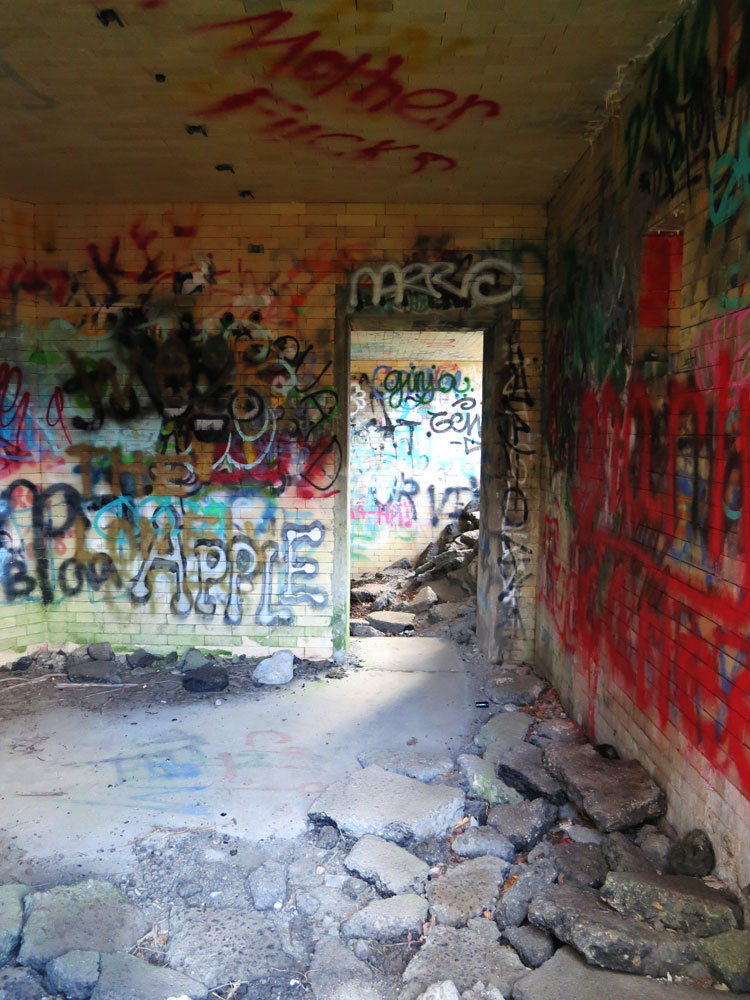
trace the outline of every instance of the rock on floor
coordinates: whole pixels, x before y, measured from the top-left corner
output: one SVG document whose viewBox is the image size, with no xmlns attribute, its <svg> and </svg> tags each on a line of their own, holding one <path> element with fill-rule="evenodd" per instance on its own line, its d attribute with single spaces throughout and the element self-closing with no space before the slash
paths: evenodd
<svg viewBox="0 0 750 1000">
<path fill-rule="evenodd" d="M 529 670 L 521 669 L 509 669 L 486 683 L 485 690 L 488 698 L 495 704 L 524 706 L 532 703 L 537 700 L 547 686 L 545 682 Z"/>
<path fill-rule="evenodd" d="M 264 685 L 280 685 L 285 684 L 292 680 L 294 673 L 294 654 L 289 650 L 278 650 L 271 655 L 261 660 L 254 669 L 252 677 L 255 682 Z"/>
<path fill-rule="evenodd" d="M 473 793 L 491 805 L 499 803 L 518 803 L 522 802 L 522 797 L 518 791 L 506 784 L 497 777 L 495 766 L 491 760 L 468 754 L 460 754 L 457 763 L 466 782 Z"/>
<path fill-rule="evenodd" d="M 287 875 L 285 866 L 278 861 L 268 860 L 249 875 L 248 882 L 256 910 L 270 910 L 283 904 L 287 897 Z"/>
<path fill-rule="evenodd" d="M 715 1000 L 717 992 L 679 983 L 672 983 L 592 968 L 569 948 L 565 947 L 558 950 L 552 958 L 538 969 L 516 983 L 513 993 L 513 1000 Z"/>
<path fill-rule="evenodd" d="M 45 990 L 39 977 L 31 969 L 19 967 L 9 967 L 0 970 L 0 1000 L 54 1000 Z"/>
<path fill-rule="evenodd" d="M 296 963 L 284 950 L 275 926 L 268 917 L 253 910 L 224 908 L 204 911 L 193 909 L 173 913 L 170 918 L 166 957 L 169 965 L 209 987 L 237 980 L 255 981 L 266 977 L 275 970 L 293 969 Z"/>
<path fill-rule="evenodd" d="M 388 772 L 374 764 L 348 778 L 330 785 L 319 797 L 308 812 L 313 821 L 332 821 L 347 835 L 358 838 L 370 833 L 401 844 L 411 840 L 423 840 L 444 834 L 456 824 L 463 814 L 464 796 L 460 790 L 446 786 L 426 784 L 404 776 Z"/>
<path fill-rule="evenodd" d="M 484 856 L 496 857 L 508 861 L 513 861 L 516 853 L 515 847 L 511 841 L 497 830 L 488 826 L 471 827 L 461 834 L 453 841 L 452 849 L 458 856 L 466 858 L 476 858 Z"/>
<path fill-rule="evenodd" d="M 378 891 L 384 894 L 399 894 L 415 888 L 420 891 L 429 872 L 429 866 L 422 860 L 401 847 L 376 836 L 366 835 L 359 840 L 344 859 L 344 864 L 348 871 L 374 884 Z"/>
<path fill-rule="evenodd" d="M 544 765 L 559 779 L 573 801 L 586 812 L 603 833 L 634 827 L 661 816 L 666 810 L 666 796 L 637 761 L 610 760 L 601 756 L 590 746 L 553 746 L 544 751 Z"/>
<path fill-rule="evenodd" d="M 79 683 L 107 683 L 118 684 L 122 683 L 122 676 L 118 663 L 114 660 L 69 659 L 66 665 L 66 671 L 69 681 Z"/>
<path fill-rule="evenodd" d="M 703 961 L 714 976 L 731 990 L 738 993 L 750 993 L 750 930 L 735 930 L 707 939 L 701 942 L 700 954 Z"/>
<path fill-rule="evenodd" d="M 412 626 L 415 618 L 414 614 L 402 612 L 379 611 L 367 615 L 367 620 L 371 626 L 383 633 L 399 635 L 404 632 L 407 628 Z"/>
<path fill-rule="evenodd" d="M 101 955 L 101 971 L 97 985 L 91 996 L 91 1000 L 169 1000 L 176 997 L 182 1000 L 186 997 L 190 1000 L 203 1000 L 207 994 L 207 989 L 203 984 L 169 968 L 159 967 L 125 953 Z"/>
<path fill-rule="evenodd" d="M 607 866 L 600 845 L 567 843 L 552 844 L 542 841 L 529 853 L 529 861 L 534 864 L 543 858 L 547 859 L 556 868 L 560 882 L 577 886 L 598 888 L 603 884 L 607 874 Z"/>
<path fill-rule="evenodd" d="M 413 893 L 404 893 L 399 895 L 372 901 L 342 924 L 341 933 L 346 938 L 364 938 L 388 942 L 400 941 L 410 933 L 416 938 L 420 935 L 428 914 L 428 904 L 424 898 Z"/>
<path fill-rule="evenodd" d="M 611 871 L 640 872 L 654 872 L 654 866 L 638 847 L 621 832 L 616 832 L 606 835 L 601 846 L 606 861 Z"/>
<path fill-rule="evenodd" d="M 552 827 L 557 819 L 558 811 L 556 806 L 546 799 L 538 798 L 531 801 L 522 801 L 516 804 L 498 805 L 489 811 L 487 822 L 513 843 L 517 850 L 530 850 Z"/>
<path fill-rule="evenodd" d="M 363 768 L 375 764 L 386 770 L 422 781 L 432 781 L 454 771 L 454 761 L 450 754 L 428 753 L 406 749 L 375 749 L 358 753 L 358 760 Z"/>
<path fill-rule="evenodd" d="M 497 762 L 497 774 L 503 781 L 523 794 L 527 798 L 543 797 L 561 806 L 566 800 L 567 796 L 561 785 L 549 772 L 544 765 L 542 759 L 543 752 L 539 747 L 523 742 L 513 747 L 500 756 Z"/>
<path fill-rule="evenodd" d="M 701 880 L 684 876 L 661 876 L 656 873 L 609 872 L 601 890 L 601 897 L 618 912 L 647 921 L 658 919 L 661 924 L 671 929 L 705 937 L 736 929 L 737 921 L 734 911 L 723 894 L 705 885 Z"/>
<path fill-rule="evenodd" d="M 553 938 L 546 931 L 532 925 L 524 925 L 519 927 L 509 926 L 503 932 L 503 938 L 515 949 L 526 966 L 536 969 L 550 959 L 554 953 L 555 949 Z"/>
<path fill-rule="evenodd" d="M 8 884 L 0 886 L 0 967 L 6 965 L 12 958 L 19 944 L 23 922 L 23 900 L 30 891 L 27 886 L 16 884 Z"/>
<path fill-rule="evenodd" d="M 529 717 L 525 712 L 500 712 L 483 725 L 475 736 L 474 742 L 482 751 L 485 759 L 495 763 L 508 751 L 523 741 L 528 731 L 530 723 Z"/>
<path fill-rule="evenodd" d="M 227 687 L 229 682 L 227 670 L 221 666 L 210 662 L 204 665 L 188 671 L 184 674 L 182 681 L 183 688 L 190 693 L 204 693 L 224 691 Z"/>
<path fill-rule="evenodd" d="M 130 904 L 122 893 L 107 882 L 90 879 L 72 886 L 59 886 L 44 892 L 30 893 L 25 899 L 26 919 L 18 961 L 42 972 L 50 960 L 73 950 L 91 950 L 106 952 L 130 949 L 149 929 L 150 924 L 136 907 Z"/>
<path fill-rule="evenodd" d="M 545 859 L 534 865 L 520 864 L 512 866 L 507 884 L 503 886 L 500 899 L 496 907 L 496 921 L 500 928 L 522 925 L 527 916 L 530 900 L 543 892 L 555 881 L 558 873 L 555 865 Z"/>
<path fill-rule="evenodd" d="M 87 1000 L 98 982 L 100 970 L 100 954 L 95 951 L 71 951 L 49 962 L 46 971 L 46 984 L 53 994 L 61 993 L 69 1000 Z"/>
<path fill-rule="evenodd" d="M 331 937 L 324 937 L 318 942 L 308 974 L 309 980 L 312 986 L 315 1000 L 381 1000 L 382 994 L 374 982 L 373 972 L 365 962 L 361 961 L 338 939 Z"/>
<path fill-rule="evenodd" d="M 445 874 L 429 883 L 427 892 L 431 913 L 439 923 L 454 926 L 465 925 L 470 918 L 480 916 L 485 909 L 492 909 L 497 901 L 502 883 L 509 869 L 508 863 L 498 858 L 480 857 L 450 868 Z"/>
<path fill-rule="evenodd" d="M 559 939 L 571 945 L 584 956 L 589 963 L 616 971 L 661 977 L 687 974 L 688 967 L 698 959 L 698 940 L 686 935 L 656 930 L 641 921 L 621 915 L 604 904 L 594 891 L 565 885 L 554 885 L 531 901 L 528 914 L 530 922 L 549 931 Z"/>
<path fill-rule="evenodd" d="M 503 997 L 509 996 L 515 982 L 526 974 L 527 970 L 513 949 L 499 944 L 497 939 L 469 928 L 455 928 L 439 925 L 430 930 L 425 943 L 404 971 L 402 988 L 398 1000 L 414 1000 L 432 983 L 451 980 L 462 994 L 479 982 L 499 990 Z"/>
</svg>

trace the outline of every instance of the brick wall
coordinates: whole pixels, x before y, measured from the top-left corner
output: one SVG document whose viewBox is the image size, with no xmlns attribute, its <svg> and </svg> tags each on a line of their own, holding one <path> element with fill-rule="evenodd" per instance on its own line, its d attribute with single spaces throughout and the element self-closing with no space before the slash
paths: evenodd
<svg viewBox="0 0 750 1000">
<path fill-rule="evenodd" d="M 444 527 L 453 520 L 470 500 L 479 498 L 482 392 L 482 361 L 448 360 L 436 354 L 434 359 L 422 358 L 416 363 L 406 358 L 366 364 L 357 361 L 352 366 L 350 492 L 351 554 L 353 575 L 378 570 L 404 557 L 414 562 L 431 540 L 436 540 Z"/>
<path fill-rule="evenodd" d="M 669 793 L 669 819 L 681 832 L 700 825 L 713 836 L 722 874 L 742 885 L 750 881 L 750 616 L 749 392 L 747 356 L 750 339 L 748 230 L 747 135 L 750 101 L 748 50 L 750 24 L 746 4 L 698 2 L 652 56 L 619 114 L 579 163 L 550 205 L 545 437 L 543 483 L 545 505 L 539 597 L 537 659 L 561 689 L 566 704 L 597 740 L 614 743 L 623 755 L 637 756 Z"/>
<path fill-rule="evenodd" d="M 443 264 L 456 276 L 456 297 L 467 305 L 502 286 L 512 298 L 513 357 L 530 389 L 526 428 L 510 428 L 509 436 L 525 435 L 523 533 L 533 549 L 539 496 L 534 486 L 540 355 L 546 214 L 540 207 L 477 205 L 164 205 L 36 206 L 32 241 L 14 245 L 14 223 L 5 223 L 7 266 L 31 269 L 36 279 L 9 285 L 2 328 L 8 363 L 17 366 L 29 391 L 29 421 L 40 431 L 29 455 L 3 469 L 1 527 L 16 552 L 12 575 L 4 574 L 0 615 L 7 645 L 22 646 L 30 639 L 20 620 L 32 614 L 51 639 L 83 641 L 100 635 L 125 646 L 141 643 L 155 649 L 202 644 L 216 648 L 286 646 L 316 657 L 330 652 L 334 624 L 347 612 L 332 599 L 334 580 L 348 571 L 335 551 L 334 507 L 347 483 L 342 470 L 341 411 L 333 342 L 337 287 L 347 293 L 350 273 L 367 262 Z M 533 574 L 512 577 L 508 595 L 516 611 L 507 624 L 507 647 L 514 655 L 533 641 Z M 398 306 L 386 290 L 377 308 L 420 320 L 445 304 L 430 291 L 414 296 L 412 286 Z M 466 270 L 481 261 L 479 278 Z"/>
</svg>

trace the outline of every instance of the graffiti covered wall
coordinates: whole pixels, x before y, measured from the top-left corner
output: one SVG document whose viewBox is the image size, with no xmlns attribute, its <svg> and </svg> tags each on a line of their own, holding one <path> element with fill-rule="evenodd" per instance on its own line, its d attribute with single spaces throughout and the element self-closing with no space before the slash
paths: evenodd
<svg viewBox="0 0 750 1000">
<path fill-rule="evenodd" d="M 745 289 L 750 259 L 746 165 L 750 100 L 750 21 L 746 5 L 726 0 L 698 0 L 653 55 L 617 119 L 602 133 L 555 198 L 550 208 L 550 257 L 545 394 L 545 499 L 537 651 L 577 718 L 587 724 L 595 737 L 641 759 L 670 793 L 670 819 L 680 829 L 706 827 L 719 847 L 721 872 L 744 885 L 750 878 L 750 607 L 750 477 L 750 387 L 747 364 L 750 336 Z"/>
<path fill-rule="evenodd" d="M 0 468 L 0 627 L 7 647 L 45 639 L 86 641 L 97 635 L 160 649 L 202 644 L 218 647 L 290 646 L 307 655 L 328 655 L 336 629 L 345 628 L 346 608 L 333 597 L 337 544 L 333 509 L 347 489 L 342 459 L 348 404 L 334 368 L 333 336 L 337 287 L 368 289 L 367 280 L 349 281 L 358 268 L 382 259 L 444 275 L 445 284 L 429 285 L 433 301 L 494 294 L 511 298 L 514 322 L 526 321 L 537 339 L 541 328 L 545 214 L 535 207 L 469 206 L 358 206 L 261 204 L 244 206 L 3 206 L 0 251 L 2 464 Z M 396 303 L 386 290 L 379 309 L 417 312 L 424 307 L 415 297 Z"/>
<path fill-rule="evenodd" d="M 353 368 L 350 401 L 351 426 L 350 501 L 352 574 L 378 570 L 401 558 L 416 559 L 430 541 L 436 540 L 443 528 L 458 516 L 465 505 L 479 496 L 482 395 L 482 360 L 447 361 L 436 354 L 435 358 L 415 361 L 396 359 L 368 365 L 364 371 Z"/>
</svg>

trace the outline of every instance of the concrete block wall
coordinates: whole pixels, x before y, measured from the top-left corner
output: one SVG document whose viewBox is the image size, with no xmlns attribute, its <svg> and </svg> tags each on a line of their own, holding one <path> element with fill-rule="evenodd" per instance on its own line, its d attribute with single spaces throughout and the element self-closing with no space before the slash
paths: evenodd
<svg viewBox="0 0 750 1000">
<path fill-rule="evenodd" d="M 350 503 L 352 574 L 378 570 L 404 557 L 413 563 L 431 541 L 437 540 L 443 528 L 457 518 L 466 503 L 479 497 L 482 402 L 482 363 L 475 360 L 448 360 L 436 353 L 434 359 L 421 359 L 415 363 L 406 358 L 353 366 L 350 402 L 351 422 Z"/>
<path fill-rule="evenodd" d="M 41 431 L 40 443 L 24 460 L 3 468 L 1 526 L 18 553 L 13 579 L 4 574 L 0 618 L 7 646 L 20 649 L 30 640 L 20 618 L 33 614 L 51 641 L 111 639 L 123 646 L 243 648 L 290 647 L 307 656 L 330 654 L 335 622 L 345 621 L 346 608 L 332 602 L 333 576 L 349 574 L 335 537 L 333 506 L 347 482 L 336 424 L 345 401 L 337 397 L 333 344 L 337 288 L 346 298 L 351 274 L 362 265 L 423 263 L 425 276 L 436 261 L 451 262 L 462 302 L 487 294 L 512 273 L 512 353 L 529 387 L 528 420 L 510 436 L 525 436 L 523 534 L 533 552 L 537 528 L 536 445 L 544 286 L 546 212 L 538 206 L 329 204 L 77 205 L 36 206 L 31 241 L 15 246 L 13 223 L 4 222 L 4 253 L 10 267 L 32 268 L 42 279 L 9 286 L 2 330 L 8 364 L 18 367 L 29 390 L 29 418 Z M 507 596 L 515 610 L 506 630 L 509 656 L 530 649 L 534 628 L 534 574 L 510 578 Z M 441 302 L 423 281 L 423 294 L 408 293 L 396 306 L 390 292 L 383 293 L 378 309 L 423 321 Z M 481 260 L 486 271 L 476 287 L 466 269 Z"/>
<path fill-rule="evenodd" d="M 750 101 L 750 18 L 746 4 L 699 1 L 653 54 L 617 117 L 592 145 L 551 203 L 545 384 L 544 513 L 537 638 L 537 661 L 561 690 L 566 705 L 593 737 L 641 760 L 669 794 L 669 820 L 679 832 L 701 826 L 711 835 L 719 856 L 719 873 L 742 886 L 750 881 L 750 486 L 748 350 L 749 187 L 745 182 Z"/>
</svg>

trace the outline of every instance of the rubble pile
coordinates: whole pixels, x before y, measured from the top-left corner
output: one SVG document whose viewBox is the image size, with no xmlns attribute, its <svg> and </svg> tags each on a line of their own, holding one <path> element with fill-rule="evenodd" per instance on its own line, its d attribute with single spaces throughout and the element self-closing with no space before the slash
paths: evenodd
<svg viewBox="0 0 750 1000">
<path fill-rule="evenodd" d="M 635 761 L 620 760 L 611 746 L 593 747 L 529 666 L 507 667 L 486 684 L 487 718 L 459 757 L 391 746 L 360 754 L 361 771 L 326 788 L 310 806 L 308 836 L 295 842 L 249 844 L 220 831 L 156 831 L 136 846 L 136 870 L 115 885 L 90 879 L 73 885 L 34 888 L 17 884 L 0 886 L 0 999 L 151 1000 L 214 998 L 349 1000 L 547 1000 L 568 996 L 586 1000 L 707 1000 L 717 988 L 750 993 L 750 900 L 713 879 L 714 852 L 701 830 L 677 840 L 665 821 L 666 795 Z"/>
<path fill-rule="evenodd" d="M 405 557 L 378 572 L 366 574 L 351 582 L 352 616 L 349 633 L 356 637 L 409 634 L 416 629 L 420 635 L 436 635 L 464 644 L 473 641 L 476 629 L 476 602 L 479 532 L 479 505 L 477 500 L 470 502 L 455 520 L 448 523 L 435 542 L 431 542 L 413 564 Z"/>
</svg>

